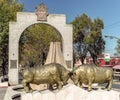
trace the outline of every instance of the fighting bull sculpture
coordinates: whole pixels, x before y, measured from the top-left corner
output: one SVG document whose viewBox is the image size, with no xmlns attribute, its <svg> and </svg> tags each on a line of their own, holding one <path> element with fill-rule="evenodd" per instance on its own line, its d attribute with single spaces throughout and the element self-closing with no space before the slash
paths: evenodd
<svg viewBox="0 0 120 100">
<path fill-rule="evenodd" d="M 23 78 L 22 83 L 23 86 L 25 91 L 27 92 L 31 92 L 32 90 L 30 86 L 30 83 L 37 84 L 37 85 L 42 84 L 49 84 L 49 89 L 53 90 L 51 89 L 53 89 L 53 85 L 56 84 L 59 90 L 60 89 L 62 88 L 62 84 L 66 84 L 68 79 L 69 79 L 69 71 L 65 69 L 62 65 L 55 63 L 50 63 L 52 64 L 47 64 L 42 66 L 38 66 L 34 68 L 28 68 L 26 69 L 22 68 L 21 67 L 20 72 Z"/>
<path fill-rule="evenodd" d="M 98 67 L 95 65 L 80 65 L 79 67 L 75 69 L 71 72 L 71 76 L 70 76 L 73 81 L 75 85 L 78 85 L 79 82 L 79 85 L 82 89 L 82 86 L 83 88 L 82 83 L 88 85 L 88 91 L 91 91 L 92 89 L 92 83 L 108 83 L 107 88 L 106 86 L 107 90 L 111 90 L 113 82 L 113 72 L 112 68 L 104 67 Z"/>
</svg>

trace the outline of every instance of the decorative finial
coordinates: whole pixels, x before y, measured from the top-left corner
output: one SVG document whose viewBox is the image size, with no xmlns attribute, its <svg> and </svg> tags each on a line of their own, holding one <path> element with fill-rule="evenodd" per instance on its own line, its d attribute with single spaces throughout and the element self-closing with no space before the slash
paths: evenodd
<svg viewBox="0 0 120 100">
<path fill-rule="evenodd" d="M 48 12 L 48 8 L 46 7 L 44 3 L 41 3 L 37 8 L 36 6 L 36 11 L 35 12 L 37 16 L 37 21 L 47 21 Z"/>
</svg>

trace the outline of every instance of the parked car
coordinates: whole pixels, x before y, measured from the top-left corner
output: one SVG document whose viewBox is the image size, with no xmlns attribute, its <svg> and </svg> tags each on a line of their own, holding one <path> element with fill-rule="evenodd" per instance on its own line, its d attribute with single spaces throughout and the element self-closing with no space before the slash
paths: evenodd
<svg viewBox="0 0 120 100">
<path fill-rule="evenodd" d="M 119 79 L 120 81 L 120 65 L 115 65 L 114 67 L 113 65 L 114 77 L 115 79 Z"/>
</svg>

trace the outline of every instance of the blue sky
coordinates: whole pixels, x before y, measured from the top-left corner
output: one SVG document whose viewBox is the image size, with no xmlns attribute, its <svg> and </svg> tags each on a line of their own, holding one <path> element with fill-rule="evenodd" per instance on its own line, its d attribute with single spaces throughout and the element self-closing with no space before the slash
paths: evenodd
<svg viewBox="0 0 120 100">
<path fill-rule="evenodd" d="M 110 35 L 115 36 L 119 38 L 120 38 L 120 5 L 120 0 L 17 0 L 20 2 L 24 4 L 24 11 L 27 12 L 33 12 L 35 11 L 35 7 L 39 5 L 40 3 L 44 3 L 48 8 L 48 12 L 52 14 L 56 13 L 57 14 L 66 14 L 67 19 L 67 23 L 68 23 L 74 20 L 76 16 L 81 15 L 84 13 L 86 13 L 91 19 L 98 18 L 102 19 L 104 23 L 104 29 L 102 30 L 103 38 L 106 35 Z M 111 53 L 112 55 L 115 51 L 116 43 L 117 43 L 117 39 L 104 38 L 106 42 L 105 51 L 107 53 Z"/>
</svg>

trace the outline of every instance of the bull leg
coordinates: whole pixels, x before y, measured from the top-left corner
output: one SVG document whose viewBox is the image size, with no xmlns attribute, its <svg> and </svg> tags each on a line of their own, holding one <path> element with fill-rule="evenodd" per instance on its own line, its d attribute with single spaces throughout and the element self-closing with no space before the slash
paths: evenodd
<svg viewBox="0 0 120 100">
<path fill-rule="evenodd" d="M 79 87 L 82 88 L 83 88 L 83 86 L 81 82 L 79 82 Z"/>
<path fill-rule="evenodd" d="M 29 91 L 32 92 L 33 92 L 33 90 L 30 86 L 30 84 L 28 84 Z"/>
<path fill-rule="evenodd" d="M 108 91 L 110 91 L 112 87 L 113 81 L 113 79 L 112 79 L 110 80 L 109 81 L 107 87 L 106 87 Z"/>
<path fill-rule="evenodd" d="M 24 79 L 22 82 L 22 84 L 24 88 L 24 89 L 28 94 L 28 92 L 32 92 L 33 91 L 31 87 L 30 86 L 30 82 Z"/>
<path fill-rule="evenodd" d="M 28 92 L 26 93 L 30 92 L 29 89 L 29 83 L 26 82 L 28 81 L 24 80 L 23 79 L 22 84 L 24 88 L 25 92 Z"/>
<path fill-rule="evenodd" d="M 52 84 L 49 84 L 49 90 L 53 90 L 53 88 Z"/>
<path fill-rule="evenodd" d="M 63 81 L 63 85 L 69 84 L 67 82 L 67 81 Z"/>
<path fill-rule="evenodd" d="M 77 80 L 76 79 L 74 83 L 77 87 L 78 85 L 79 81 Z"/>
<path fill-rule="evenodd" d="M 92 89 L 92 84 L 93 83 L 89 82 L 88 87 L 88 91 L 91 91 Z"/>
<path fill-rule="evenodd" d="M 62 88 L 62 84 L 60 80 L 58 83 L 57 81 L 57 86 L 59 90 Z"/>
</svg>

